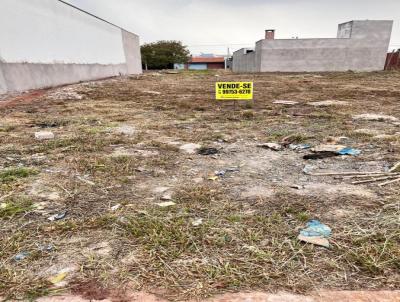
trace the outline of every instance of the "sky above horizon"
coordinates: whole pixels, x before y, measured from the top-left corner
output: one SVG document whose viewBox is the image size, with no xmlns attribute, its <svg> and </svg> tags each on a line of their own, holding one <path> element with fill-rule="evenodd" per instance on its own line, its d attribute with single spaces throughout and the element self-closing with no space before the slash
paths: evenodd
<svg viewBox="0 0 400 302">
<path fill-rule="evenodd" d="M 265 29 L 276 29 L 276 38 L 336 38 L 337 24 L 353 20 L 362 20 L 366 19 L 377 20 L 395 20 L 394 24 L 390 49 L 400 48 L 400 0 L 294 0 L 145 0 L 65 0 L 70 3 L 139 35 L 142 44 L 162 40 L 178 40 L 187 45 L 193 54 L 207 53 L 226 54 L 229 46 L 231 52 L 244 47 L 254 47 L 255 42 L 263 38 Z"/>
</svg>

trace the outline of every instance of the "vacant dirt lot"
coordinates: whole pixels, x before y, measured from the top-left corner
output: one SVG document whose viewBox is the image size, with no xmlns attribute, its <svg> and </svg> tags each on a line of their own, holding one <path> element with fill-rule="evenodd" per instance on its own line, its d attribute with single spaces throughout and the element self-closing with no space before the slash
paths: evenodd
<svg viewBox="0 0 400 302">
<path fill-rule="evenodd" d="M 34 297 L 69 291 L 94 300 L 113 295 L 123 302 L 125 290 L 149 292 L 172 300 L 182 300 L 244 290 L 308 293 L 318 289 L 335 290 L 391 290 L 400 288 L 400 182 L 378 187 L 379 182 L 352 184 L 364 178 L 312 175 L 317 173 L 340 172 L 386 172 L 400 160 L 400 72 L 328 74 L 281 74 L 241 75 L 206 73 L 149 73 L 139 77 L 114 79 L 65 87 L 4 100 L 0 104 L 0 296 L 15 298 Z M 300 144 L 340 144 L 361 150 L 360 156 L 340 156 L 311 160 L 302 159 L 312 151 L 286 149 L 275 151 L 257 146 L 269 142 Z M 213 93 L 215 81 L 255 81 L 255 103 L 240 103 L 234 112 L 232 102 L 215 102 Z M 297 235 L 309 219 L 317 219 L 332 228 L 329 249 L 297 241 Z M 205 156 L 189 150 L 200 147 L 186 144 L 196 144 L 219 153 Z M 56 136 L 48 140 L 36 140 L 35 132 L 50 131 Z M 275 100 L 296 101 L 292 104 L 275 104 Z M 375 119 L 356 115 L 379 114 Z"/>
</svg>

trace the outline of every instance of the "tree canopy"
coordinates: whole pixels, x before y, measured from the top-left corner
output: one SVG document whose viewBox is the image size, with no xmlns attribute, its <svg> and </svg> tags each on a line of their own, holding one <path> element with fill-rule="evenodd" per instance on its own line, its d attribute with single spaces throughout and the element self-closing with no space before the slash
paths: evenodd
<svg viewBox="0 0 400 302">
<path fill-rule="evenodd" d="M 141 46 L 142 62 L 145 68 L 152 69 L 172 69 L 175 62 L 182 64 L 187 62 L 190 54 L 186 46 L 185 46 L 179 41 L 159 41 L 157 42 L 145 44 Z"/>
</svg>

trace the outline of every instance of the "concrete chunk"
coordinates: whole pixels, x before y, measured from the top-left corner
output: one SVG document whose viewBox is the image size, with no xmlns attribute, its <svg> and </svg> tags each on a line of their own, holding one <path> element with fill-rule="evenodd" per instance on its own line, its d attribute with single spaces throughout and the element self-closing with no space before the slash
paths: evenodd
<svg viewBox="0 0 400 302">
<path fill-rule="evenodd" d="M 55 136 L 53 132 L 47 131 L 41 131 L 39 132 L 35 132 L 35 138 L 38 140 L 50 140 L 55 138 Z"/>
</svg>

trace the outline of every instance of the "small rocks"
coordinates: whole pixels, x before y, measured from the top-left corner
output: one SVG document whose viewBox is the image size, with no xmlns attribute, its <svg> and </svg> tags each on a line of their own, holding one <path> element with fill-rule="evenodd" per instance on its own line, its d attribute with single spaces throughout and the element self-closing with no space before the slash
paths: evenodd
<svg viewBox="0 0 400 302">
<path fill-rule="evenodd" d="M 369 114 L 362 114 L 354 116 L 353 117 L 354 120 L 372 121 L 391 122 L 395 122 L 399 121 L 399 119 L 393 116 L 371 113 L 373 114 L 367 113 Z"/>
<path fill-rule="evenodd" d="M 35 132 L 35 138 L 38 140 L 51 140 L 55 138 L 55 136 L 53 132 L 47 131 L 41 131 L 39 132 Z"/>
<path fill-rule="evenodd" d="M 188 143 L 190 144 L 185 144 L 183 145 L 179 148 L 180 150 L 181 151 L 188 154 L 196 154 L 197 152 L 201 147 L 201 145 L 192 143 Z"/>
</svg>

